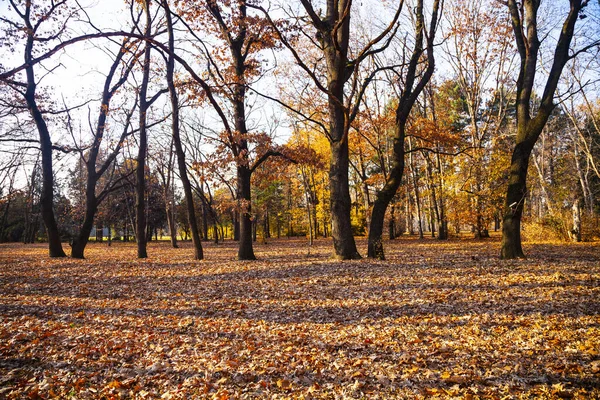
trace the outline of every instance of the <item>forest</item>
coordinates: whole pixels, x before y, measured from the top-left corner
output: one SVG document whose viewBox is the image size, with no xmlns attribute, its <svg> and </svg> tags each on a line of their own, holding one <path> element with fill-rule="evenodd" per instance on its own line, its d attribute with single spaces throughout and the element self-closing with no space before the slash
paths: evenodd
<svg viewBox="0 0 600 400">
<path fill-rule="evenodd" d="M 600 395 L 600 250 L 600 1 L 596 0 L 104 0 L 0 0 L 0 398 L 45 398 L 592 398 Z"/>
</svg>

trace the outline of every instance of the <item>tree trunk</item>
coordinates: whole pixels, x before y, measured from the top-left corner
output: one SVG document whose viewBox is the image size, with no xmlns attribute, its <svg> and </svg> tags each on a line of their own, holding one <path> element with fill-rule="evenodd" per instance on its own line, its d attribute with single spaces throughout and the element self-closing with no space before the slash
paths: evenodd
<svg viewBox="0 0 600 400">
<path fill-rule="evenodd" d="M 97 200 L 94 192 L 90 192 L 89 187 L 86 196 L 86 209 L 83 223 L 78 233 L 73 242 L 71 252 L 71 258 L 84 259 L 84 251 L 89 239 L 90 234 L 94 223 L 94 219 L 97 209 Z"/>
<path fill-rule="evenodd" d="M 570 49 L 576 23 L 583 5 L 581 0 L 571 0 L 569 12 L 564 21 L 553 54 L 552 64 L 545 84 L 538 111 L 534 117 L 531 113 L 531 98 L 534 90 L 540 45 L 538 34 L 537 16 L 540 2 L 535 0 L 524 0 L 520 2 L 510 0 L 506 3 L 509 9 L 516 43 L 520 58 L 520 68 L 517 83 L 516 109 L 517 113 L 517 131 L 515 148 L 512 155 L 508 188 L 505 200 L 502 237 L 501 259 L 525 258 L 521 243 L 520 232 L 524 201 L 527 194 L 526 181 L 529 158 L 532 150 L 555 106 L 553 99 L 565 64 L 571 58 Z"/>
<path fill-rule="evenodd" d="M 386 209 L 394 196 L 401 182 L 404 169 L 404 147 L 406 123 L 416 100 L 433 74 L 434 68 L 433 43 L 438 18 L 439 0 L 434 0 L 432 9 L 430 31 L 426 42 L 427 68 L 416 83 L 417 69 L 418 65 L 423 55 L 424 32 L 425 28 L 424 22 L 423 1 L 419 0 L 414 9 L 416 19 L 415 34 L 415 46 L 412 53 L 405 78 L 405 84 L 396 109 L 393 145 L 393 156 L 392 167 L 383 189 L 378 193 L 374 204 L 369 233 L 368 256 L 383 259 L 384 253 L 381 238 Z"/>
<path fill-rule="evenodd" d="M 411 152 L 409 156 L 409 160 L 410 160 L 409 164 L 410 168 L 409 169 L 411 174 L 414 191 L 415 197 L 415 201 L 418 225 L 419 239 L 423 239 L 424 237 L 422 216 L 420 196 L 418 184 L 418 175 L 415 170 L 413 153 Z M 409 139 L 409 146 L 412 151 L 411 142 Z"/>
<path fill-rule="evenodd" d="M 382 189 L 377 193 L 372 212 L 368 238 L 368 257 L 372 258 L 385 259 L 382 238 L 386 209 L 396 193 L 401 183 L 405 164 L 404 155 L 405 123 L 398 123 L 395 129 L 396 131 L 393 142 L 392 166 L 390 170 L 389 177 Z"/>
<path fill-rule="evenodd" d="M 574 201 L 572 208 L 572 215 L 573 227 L 571 233 L 572 233 L 571 237 L 574 242 L 582 242 L 581 219 L 581 213 L 580 200 L 579 198 Z"/>
<path fill-rule="evenodd" d="M 174 205 L 172 201 L 168 201 L 166 212 L 167 216 L 167 221 L 169 228 L 171 246 L 174 248 L 178 248 L 177 237 L 177 231 L 175 222 L 174 209 Z"/>
<path fill-rule="evenodd" d="M 314 229 L 312 220 L 311 215 L 311 204 L 307 188 L 305 188 L 305 193 L 307 208 L 307 216 L 309 224 L 309 246 L 312 246 L 314 242 Z"/>
<path fill-rule="evenodd" d="M 396 221 L 395 212 L 396 208 L 394 202 L 392 202 L 390 206 L 390 215 L 388 227 L 389 233 L 389 239 L 392 240 L 399 236 L 396 227 Z"/>
<path fill-rule="evenodd" d="M 34 30 L 28 18 L 24 21 L 27 25 L 27 38 L 24 57 L 25 61 L 28 65 L 25 70 L 27 79 L 27 85 L 24 97 L 26 101 L 28 109 L 34 120 L 39 136 L 42 159 L 42 188 L 40 201 L 42 218 L 47 232 L 49 247 L 49 257 L 67 257 L 62 247 L 60 236 L 53 209 L 54 189 L 54 184 L 52 152 L 52 144 L 50 134 L 45 120 L 36 102 L 36 84 L 33 66 L 31 63 L 33 56 Z M 31 4 L 28 3 L 26 7 L 29 11 Z"/>
<path fill-rule="evenodd" d="M 239 241 L 240 239 L 240 228 L 239 211 L 235 209 L 232 213 L 233 234 L 233 240 L 235 241 Z"/>
<path fill-rule="evenodd" d="M 349 160 L 347 136 L 340 141 L 332 143 L 329 175 L 330 181 L 330 196 L 332 227 L 332 233 L 335 256 L 340 259 L 359 259 L 360 257 L 355 242 L 352 231 L 351 220 L 351 201 L 349 189 L 348 174 Z"/>
<path fill-rule="evenodd" d="M 240 213 L 239 220 L 240 224 L 238 256 L 238 260 L 255 260 L 256 258 L 253 251 L 252 234 L 251 201 L 251 174 L 249 168 L 244 165 L 238 165 L 237 170 L 238 194 L 238 200 L 240 203 Z"/>
<path fill-rule="evenodd" d="M 263 224 L 263 236 L 265 240 L 271 237 L 270 232 L 270 227 L 269 214 L 268 205 L 265 210 Z"/>
<path fill-rule="evenodd" d="M 209 236 L 208 219 L 208 210 L 209 205 L 203 202 L 202 205 L 202 228 L 204 240 L 208 240 Z"/>
<path fill-rule="evenodd" d="M 187 211 L 187 215 L 192 235 L 192 241 L 194 249 L 194 259 L 199 260 L 203 260 L 203 252 L 196 215 L 194 204 L 194 200 L 191 185 L 187 173 L 187 168 L 185 160 L 185 155 L 181 141 L 180 134 L 179 109 L 178 98 L 173 78 L 174 76 L 174 58 L 170 54 L 167 64 L 167 80 L 170 97 L 172 113 L 172 133 L 173 141 L 176 151 L 179 173 L 183 188 L 186 201 Z M 173 26 L 169 7 L 167 1 L 163 0 L 163 6 L 166 11 L 166 16 L 169 38 L 169 48 L 173 53 L 175 50 Z"/>
<path fill-rule="evenodd" d="M 517 145 L 514 150 L 511 163 L 509 183 L 505 203 L 505 212 L 503 220 L 502 233 L 502 242 L 501 257 L 504 259 L 525 258 L 521 242 L 521 218 L 527 193 L 526 181 L 529 158 L 531 150 L 522 145 Z"/>
<path fill-rule="evenodd" d="M 143 75 L 140 89 L 139 128 L 139 136 L 140 134 L 136 171 L 136 184 L 135 188 L 136 202 L 136 227 L 135 231 L 137 246 L 137 258 L 147 258 L 147 222 L 145 196 L 146 189 L 145 172 L 147 152 L 147 112 L 150 106 L 147 97 L 147 91 L 149 82 L 151 54 L 151 47 L 149 43 L 145 43 L 145 47 L 143 63 Z M 151 27 L 150 0 L 145 0 L 145 9 L 146 23 L 144 37 L 151 37 Z"/>
</svg>

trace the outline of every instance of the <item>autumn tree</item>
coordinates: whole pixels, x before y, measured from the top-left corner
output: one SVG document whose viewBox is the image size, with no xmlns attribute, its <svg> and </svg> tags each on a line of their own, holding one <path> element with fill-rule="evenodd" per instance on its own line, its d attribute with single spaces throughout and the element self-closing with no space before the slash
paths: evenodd
<svg viewBox="0 0 600 400">
<path fill-rule="evenodd" d="M 255 259 L 252 242 L 251 178 L 254 171 L 271 156 L 283 155 L 271 143 L 271 138 L 263 133 L 251 131 L 248 126 L 248 111 L 246 101 L 248 97 L 248 86 L 255 80 L 260 79 L 263 72 L 259 58 L 262 51 L 276 47 L 275 39 L 271 28 L 264 18 L 248 13 L 249 4 L 246 0 L 236 2 L 207 0 L 194 4 L 182 5 L 182 13 L 189 23 L 193 22 L 219 42 L 209 49 L 197 35 L 198 45 L 202 47 L 209 66 L 208 70 L 209 80 L 201 85 L 202 98 L 210 94 L 208 100 L 219 116 L 223 128 L 213 140 L 229 153 L 221 162 L 235 162 L 236 184 L 236 197 L 240 214 L 239 222 L 240 230 L 238 258 L 244 260 Z M 226 106 L 231 111 L 230 119 L 225 114 Z M 216 101 L 215 95 L 221 98 L 223 102 Z"/>
<path fill-rule="evenodd" d="M 536 76 L 539 69 L 538 61 L 540 56 L 541 42 L 539 35 L 539 13 L 541 0 L 524 0 L 520 3 L 514 0 L 508 0 L 507 5 L 511 18 L 515 41 L 520 58 L 520 65 L 516 91 L 516 142 L 512 154 L 508 187 L 505 198 L 502 237 L 501 257 L 505 259 L 524 258 L 521 240 L 521 218 L 523 214 L 524 203 L 527 196 L 527 174 L 530 157 L 532 150 L 555 107 L 554 98 L 562 71 L 568 60 L 587 48 L 599 45 L 596 42 L 576 51 L 571 50 L 571 43 L 575 34 L 575 25 L 589 2 L 580 0 L 569 0 L 569 9 L 565 17 L 555 46 L 551 64 L 544 86 L 538 110 L 532 110 L 532 103 Z"/>
<path fill-rule="evenodd" d="M 159 175 L 163 189 L 163 194 L 165 205 L 165 210 L 170 237 L 170 241 L 173 248 L 178 248 L 179 246 L 177 242 L 177 231 L 175 217 L 175 208 L 176 204 L 174 183 L 175 179 L 174 168 L 174 155 L 172 139 L 171 137 L 171 142 L 169 143 L 167 152 L 165 155 L 165 149 L 157 151 L 152 157 L 156 166 L 156 170 Z"/>
<path fill-rule="evenodd" d="M 466 155 L 464 183 L 462 188 L 470 198 L 473 231 L 476 238 L 489 237 L 488 230 L 491 200 L 489 171 L 492 167 L 489 162 L 490 145 L 501 129 L 510 97 L 507 89 L 512 67 L 512 51 L 510 39 L 510 23 L 502 5 L 494 2 L 490 3 L 479 0 L 454 0 L 449 3 L 450 8 L 446 11 L 448 31 L 445 52 L 464 100 L 466 121 L 464 131 L 470 150 Z"/>
<path fill-rule="evenodd" d="M 146 193 L 146 185 L 145 174 L 148 146 L 148 115 L 151 105 L 167 90 L 159 90 L 153 96 L 149 97 L 148 92 L 150 83 L 151 69 L 151 59 L 153 32 L 153 23 L 154 17 L 151 11 L 152 0 L 144 0 L 140 3 L 143 10 L 144 19 L 143 38 L 145 41 L 143 55 L 141 62 L 142 76 L 139 88 L 139 102 L 138 123 L 139 137 L 136 170 L 136 223 L 135 228 L 136 232 L 137 252 L 138 258 L 147 258 L 147 222 L 146 203 L 145 199 Z"/>
<path fill-rule="evenodd" d="M 174 79 L 175 67 L 175 60 L 173 55 L 175 51 L 175 38 L 174 34 L 173 21 L 170 8 L 167 0 L 162 0 L 162 6 L 165 12 L 168 34 L 168 46 L 170 53 L 167 58 L 166 78 L 170 97 L 171 109 L 171 120 L 172 142 L 176 152 L 179 175 L 183 188 L 186 201 L 187 214 L 192 236 L 192 241 L 194 248 L 194 258 L 198 260 L 203 259 L 203 252 L 194 205 L 192 187 L 188 175 L 186 161 L 180 133 L 180 119 L 178 94 Z"/>
</svg>

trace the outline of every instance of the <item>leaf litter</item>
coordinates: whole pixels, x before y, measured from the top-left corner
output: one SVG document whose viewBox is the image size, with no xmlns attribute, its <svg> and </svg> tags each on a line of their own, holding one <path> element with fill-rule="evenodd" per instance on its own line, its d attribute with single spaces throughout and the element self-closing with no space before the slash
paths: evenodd
<svg viewBox="0 0 600 400">
<path fill-rule="evenodd" d="M 87 260 L 47 259 L 45 246 L 0 245 L 0 398 L 149 399 L 228 398 L 465 398 L 600 398 L 600 248 L 598 244 L 562 245 L 548 243 L 527 245 L 528 260 L 499 261 L 497 241 L 422 241 L 403 239 L 387 243 L 388 260 L 332 261 L 329 240 L 319 240 L 309 253 L 305 241 L 280 239 L 257 245 L 258 262 L 235 261 L 235 243 L 205 244 L 207 261 L 191 262 L 192 248 L 172 249 L 166 243 L 150 244 L 148 260 L 136 260 L 133 244 L 90 244 Z"/>
</svg>

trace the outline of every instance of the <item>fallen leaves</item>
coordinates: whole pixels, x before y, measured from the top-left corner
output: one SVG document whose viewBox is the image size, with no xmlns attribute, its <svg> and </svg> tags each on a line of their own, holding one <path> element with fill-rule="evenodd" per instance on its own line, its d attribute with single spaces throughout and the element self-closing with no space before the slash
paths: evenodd
<svg viewBox="0 0 600 400">
<path fill-rule="evenodd" d="M 132 245 L 90 246 L 89 260 L 46 260 L 43 246 L 0 245 L 0 398 L 138 398 L 143 399 L 216 398 L 463 398 L 467 399 L 505 397 L 587 398 L 599 396 L 600 354 L 600 253 L 595 245 L 533 245 L 527 250 L 531 260 L 499 262 L 493 242 L 447 242 L 400 240 L 388 243 L 388 262 L 366 260 L 338 262 L 329 259 L 330 242 L 320 240 L 307 258 L 303 241 L 274 241 L 257 247 L 258 262 L 236 262 L 234 245 L 206 245 L 207 262 L 189 262 L 191 248 L 171 249 L 165 244 L 152 245 L 149 260 L 134 261 L 135 249 Z"/>
</svg>

